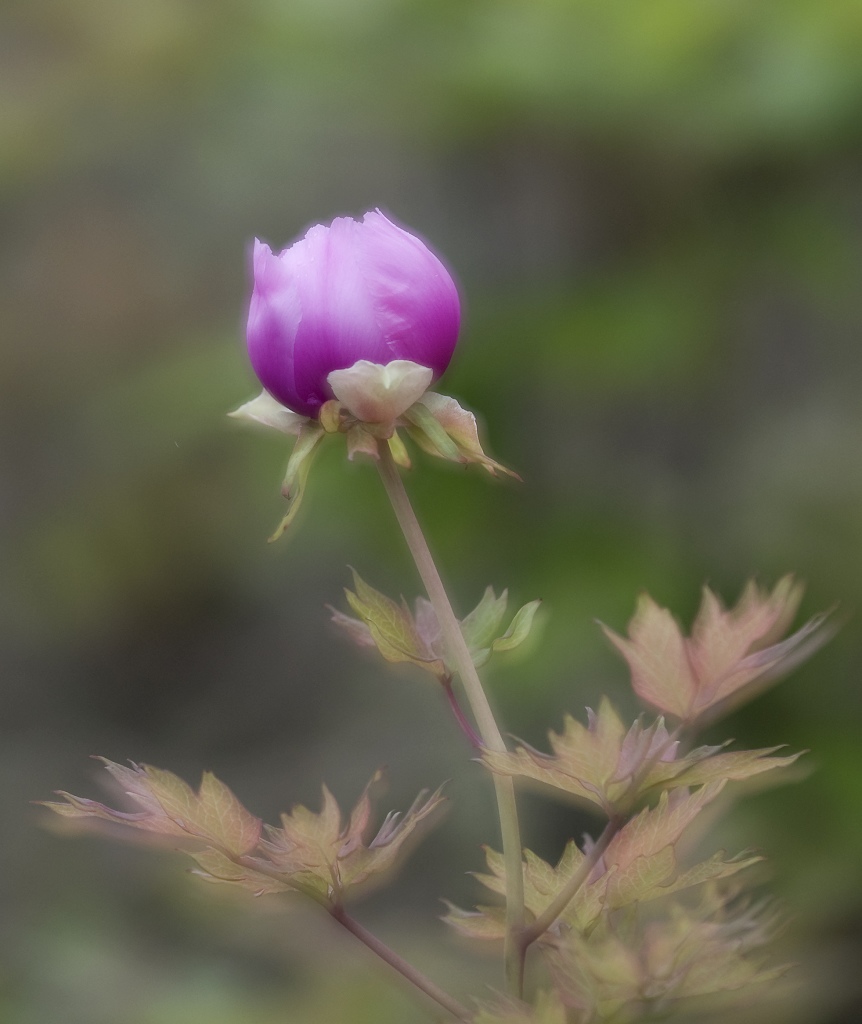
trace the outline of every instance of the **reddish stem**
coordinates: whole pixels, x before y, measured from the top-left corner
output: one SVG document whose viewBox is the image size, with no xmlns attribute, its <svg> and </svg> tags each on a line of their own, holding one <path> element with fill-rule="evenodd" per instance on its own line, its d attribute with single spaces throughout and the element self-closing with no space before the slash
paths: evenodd
<svg viewBox="0 0 862 1024">
<path fill-rule="evenodd" d="M 451 708 L 456 719 L 461 729 L 473 747 L 478 750 L 483 749 L 483 743 L 462 709 L 454 692 L 450 678 L 446 676 L 441 682 Z"/>
</svg>

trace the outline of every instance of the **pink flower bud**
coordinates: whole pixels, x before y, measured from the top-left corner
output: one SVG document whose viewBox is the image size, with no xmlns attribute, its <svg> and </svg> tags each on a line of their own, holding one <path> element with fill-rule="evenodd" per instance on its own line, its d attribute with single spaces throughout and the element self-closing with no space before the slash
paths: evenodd
<svg viewBox="0 0 862 1024">
<path fill-rule="evenodd" d="M 456 343 L 460 319 L 459 297 L 453 280 L 438 258 L 417 238 L 391 222 L 378 211 L 366 213 L 361 222 L 337 217 L 330 226 L 314 225 L 303 238 L 278 254 L 256 239 L 254 251 L 254 288 L 248 317 L 247 340 L 251 365 L 266 391 L 286 407 L 305 416 L 316 417 L 321 404 L 335 396 L 326 378 L 333 371 L 347 369 L 361 360 L 383 365 L 403 359 L 431 369 L 435 378 L 446 370 Z"/>
</svg>

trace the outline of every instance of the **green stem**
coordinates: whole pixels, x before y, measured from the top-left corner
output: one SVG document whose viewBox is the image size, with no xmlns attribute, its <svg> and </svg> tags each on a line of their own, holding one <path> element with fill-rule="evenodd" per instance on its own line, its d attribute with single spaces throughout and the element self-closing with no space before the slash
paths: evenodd
<svg viewBox="0 0 862 1024">
<path fill-rule="evenodd" d="M 579 867 L 552 901 L 522 933 L 521 939 L 524 951 L 550 927 L 562 913 L 587 879 L 612 840 L 622 826 L 623 819 L 612 818 L 608 822 L 596 843 Z"/>
<path fill-rule="evenodd" d="M 383 442 L 379 446 L 379 472 L 401 528 L 440 625 L 447 650 L 454 661 L 484 746 L 496 752 L 506 752 L 506 747 L 430 551 L 388 447 Z M 521 934 L 524 924 L 524 894 L 521 844 L 513 780 L 508 777 L 493 775 L 499 815 L 507 884 L 505 962 L 507 983 L 511 994 L 521 997 L 523 989 L 524 952 Z"/>
<path fill-rule="evenodd" d="M 337 905 L 331 908 L 331 917 L 362 942 L 379 957 L 429 997 L 447 1010 L 452 1016 L 466 1024 L 472 1019 L 472 1014 L 460 1003 L 396 953 L 379 939 L 346 913 L 343 907 Z"/>
</svg>

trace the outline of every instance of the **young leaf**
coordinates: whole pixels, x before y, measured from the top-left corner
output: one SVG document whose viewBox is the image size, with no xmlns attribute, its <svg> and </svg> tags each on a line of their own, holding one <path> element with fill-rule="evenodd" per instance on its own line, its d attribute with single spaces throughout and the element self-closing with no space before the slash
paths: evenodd
<svg viewBox="0 0 862 1024">
<path fill-rule="evenodd" d="M 461 631 L 469 648 L 476 651 L 490 647 L 497 636 L 505 613 L 508 601 L 508 591 L 504 590 L 498 598 L 490 585 L 485 591 L 479 603 L 461 622 Z"/>
<path fill-rule="evenodd" d="M 599 807 L 609 815 L 628 815 L 647 796 L 659 791 L 703 785 L 714 782 L 744 780 L 764 772 L 791 765 L 800 755 L 770 757 L 778 747 L 750 751 L 722 752 L 722 747 L 702 746 L 678 757 L 678 742 L 670 736 L 661 717 L 647 727 L 641 718 L 627 730 L 609 702 L 603 698 L 597 714 L 588 709 L 588 727 L 566 715 L 563 734 L 549 733 L 553 755 L 547 755 L 523 744 L 513 752 L 483 751 L 483 762 L 495 773 L 532 779 Z"/>
<path fill-rule="evenodd" d="M 525 907 L 529 921 L 541 914 L 583 864 L 585 856 L 572 839 L 567 845 L 557 865 L 552 866 L 529 850 L 524 851 L 523 871 Z M 505 910 L 498 906 L 479 906 L 473 911 L 465 911 L 447 903 L 450 912 L 442 919 L 461 934 L 471 938 L 486 940 L 502 940 L 505 935 Z M 584 886 L 578 895 L 578 899 L 569 904 L 561 919 L 569 926 L 586 928 L 596 919 L 602 908 L 604 890 L 598 885 Z M 498 852 L 486 848 L 486 857 L 489 873 L 476 875 L 477 881 L 495 894 L 505 898 L 507 890 L 504 857 Z M 543 937 L 543 941 L 554 938 L 555 928 Z"/>
<path fill-rule="evenodd" d="M 369 787 L 380 778 L 379 773 L 371 779 L 346 825 L 342 827 L 341 815 L 333 798 L 325 786 L 321 812 L 316 814 L 301 806 L 282 816 L 282 828 L 267 828 L 266 838 L 260 846 L 272 870 L 289 875 L 300 869 L 309 872 L 323 884 L 328 898 L 339 900 L 348 889 L 362 885 L 373 876 L 382 876 L 389 872 L 420 823 L 430 816 L 444 801 L 439 790 L 430 795 L 422 792 L 406 814 L 389 814 L 375 837 L 366 843 L 365 835 L 370 815 Z"/>
<path fill-rule="evenodd" d="M 597 714 L 588 709 L 588 726 L 584 726 L 569 715 L 565 717 L 563 734 L 549 733 L 553 755 L 547 755 L 523 745 L 511 753 L 483 751 L 483 760 L 490 769 L 498 774 L 523 776 L 549 785 L 599 807 L 610 815 L 628 812 L 637 800 L 643 787 L 649 784 L 651 768 L 673 761 L 677 748 L 660 719 L 647 729 L 639 720 L 628 731 L 609 701 L 603 697 Z"/>
<path fill-rule="evenodd" d="M 617 927 L 609 916 L 588 936 L 574 930 L 565 931 L 547 955 L 554 983 L 565 1005 L 579 1012 L 578 1020 L 641 1020 L 645 1004 L 669 1014 L 679 1000 L 701 1000 L 700 1004 L 685 1003 L 689 1010 L 706 1010 L 715 1004 L 701 1002 L 706 997 L 724 996 L 721 1006 L 727 1013 L 733 1000 L 748 1006 L 755 995 L 752 988 L 777 979 L 787 968 L 768 968 L 752 953 L 768 939 L 772 922 L 761 920 L 756 910 L 735 908 L 718 888 L 708 886 L 696 907 L 672 906 L 667 916 L 649 920 L 633 920 L 628 928 Z"/>
<path fill-rule="evenodd" d="M 137 809 L 131 812 L 115 811 L 103 804 L 63 793 L 66 803 L 49 802 L 44 805 L 67 818 L 98 818 L 136 829 L 163 835 L 204 841 L 216 845 L 235 857 L 246 853 L 257 845 L 261 830 L 261 821 L 245 809 L 227 787 L 210 773 L 204 773 L 198 794 L 172 773 L 146 765 L 126 767 L 100 758 Z"/>
<path fill-rule="evenodd" d="M 744 698 L 752 695 L 755 688 L 775 679 L 824 642 L 830 636 L 823 626 L 826 616 L 818 616 L 785 641 L 777 642 L 793 618 L 801 597 L 801 587 L 787 575 L 769 593 L 749 582 L 735 608 L 726 611 L 710 588 L 704 588 L 701 606 L 689 638 L 683 636 L 679 626 L 667 610 L 660 608 L 647 595 L 641 596 L 626 639 L 603 626 L 604 632 L 628 662 L 635 692 L 647 703 L 688 723 L 724 712 Z"/>
<path fill-rule="evenodd" d="M 381 777 L 379 772 L 370 781 L 345 824 L 336 801 L 324 785 L 321 811 L 315 813 L 300 805 L 282 817 L 281 828 L 266 826 L 262 835 L 261 822 L 242 807 L 230 791 L 210 773 L 205 774 L 197 794 L 174 774 L 147 766 L 127 768 L 105 760 L 105 766 L 135 804 L 136 811 L 116 811 L 100 803 L 63 793 L 66 803 L 54 802 L 45 805 L 60 815 L 73 818 L 95 818 L 170 839 L 173 846 L 178 838 L 194 841 L 189 852 L 199 866 L 196 873 L 210 881 L 233 884 L 257 894 L 300 891 L 327 905 L 341 901 L 347 893 L 374 876 L 380 878 L 390 871 L 419 825 L 444 802 L 439 792 L 420 795 L 405 815 L 390 814 L 370 843 L 366 839 L 371 810 L 369 788 Z"/>
<path fill-rule="evenodd" d="M 494 651 L 506 651 L 514 649 L 522 644 L 529 634 L 536 613 L 541 604 L 541 600 L 535 600 L 520 608 L 514 617 L 509 627 L 504 634 L 493 641 L 491 646 Z"/>
<path fill-rule="evenodd" d="M 363 624 L 367 627 L 376 646 L 385 659 L 392 662 L 411 662 L 439 676 L 445 674 L 446 669 L 442 661 L 429 649 L 417 631 L 413 618 L 405 607 L 396 603 L 364 582 L 358 574 L 353 570 L 355 592 L 345 589 L 348 602 Z M 356 638 L 360 635 L 355 625 L 351 627 L 351 634 Z"/>
</svg>

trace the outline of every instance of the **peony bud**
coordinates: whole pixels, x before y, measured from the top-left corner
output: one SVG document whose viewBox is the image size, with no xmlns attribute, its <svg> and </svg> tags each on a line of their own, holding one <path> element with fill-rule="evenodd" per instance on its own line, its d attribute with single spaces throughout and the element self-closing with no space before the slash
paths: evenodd
<svg viewBox="0 0 862 1024">
<path fill-rule="evenodd" d="M 301 240 L 275 255 L 265 243 L 254 242 L 254 287 L 246 330 L 251 365 L 267 392 L 286 408 L 315 419 L 322 404 L 335 397 L 327 378 L 332 372 L 345 370 L 362 360 L 382 366 L 403 359 L 431 370 L 433 379 L 441 375 L 450 362 L 459 330 L 460 308 L 456 285 L 440 261 L 419 239 L 392 223 L 380 211 L 371 211 L 360 221 L 337 217 L 330 226 L 314 225 Z"/>
</svg>

